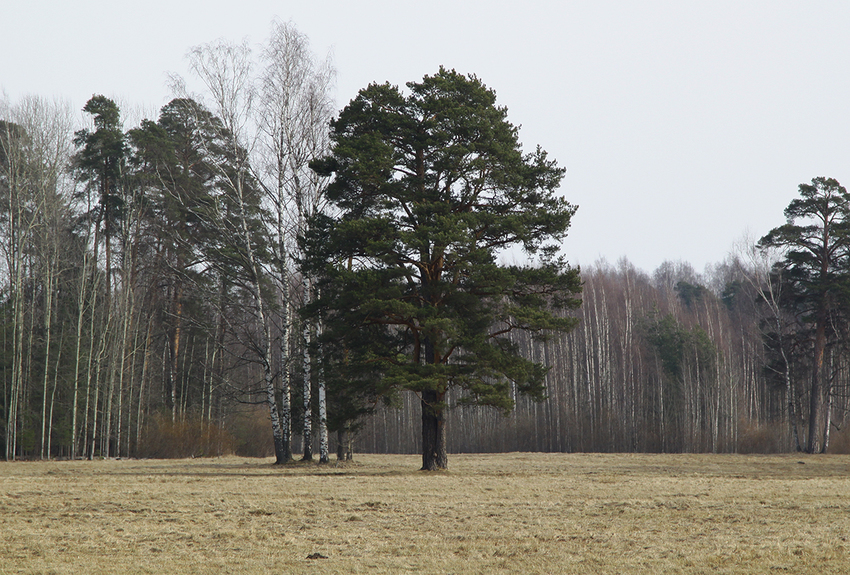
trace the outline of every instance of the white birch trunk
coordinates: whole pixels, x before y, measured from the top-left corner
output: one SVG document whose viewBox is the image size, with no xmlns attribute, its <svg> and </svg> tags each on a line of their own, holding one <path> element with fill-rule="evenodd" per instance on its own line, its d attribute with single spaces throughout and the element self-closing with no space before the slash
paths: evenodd
<svg viewBox="0 0 850 575">
<path fill-rule="evenodd" d="M 317 371 L 319 426 L 320 463 L 329 463 L 329 441 L 327 425 L 327 405 L 324 372 L 323 368 L 319 364 Z M 320 341 L 322 325 L 320 321 L 318 324 L 318 335 Z M 322 353 L 318 353 L 320 358 Z"/>
<path fill-rule="evenodd" d="M 303 410 L 303 428 L 302 432 L 303 446 L 303 455 L 302 460 L 307 461 L 312 460 L 313 456 L 312 445 L 312 386 L 311 359 L 309 349 L 311 342 L 311 331 L 309 321 L 303 320 L 302 325 L 302 367 L 303 379 L 302 388 Z M 302 276 L 302 283 L 304 303 L 306 304 L 309 300 L 310 287 L 307 279 Z"/>
</svg>

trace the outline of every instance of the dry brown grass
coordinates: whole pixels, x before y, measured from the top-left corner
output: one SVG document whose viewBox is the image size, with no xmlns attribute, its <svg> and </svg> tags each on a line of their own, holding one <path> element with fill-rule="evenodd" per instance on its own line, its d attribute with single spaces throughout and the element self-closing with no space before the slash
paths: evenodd
<svg viewBox="0 0 850 575">
<path fill-rule="evenodd" d="M 850 456 L 806 456 L 506 454 L 451 456 L 449 473 L 418 472 L 416 456 L 359 456 L 357 462 L 343 466 L 294 465 L 280 469 L 265 461 L 231 457 L 203 460 L 0 463 L 0 573 L 322 573 L 748 573 L 847 573 L 850 569 Z M 327 558 L 307 559 L 316 552 Z"/>
</svg>

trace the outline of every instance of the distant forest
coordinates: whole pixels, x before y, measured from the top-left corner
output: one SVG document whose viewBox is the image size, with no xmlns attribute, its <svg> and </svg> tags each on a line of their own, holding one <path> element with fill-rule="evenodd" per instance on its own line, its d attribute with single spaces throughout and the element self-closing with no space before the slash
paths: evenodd
<svg viewBox="0 0 850 575">
<path fill-rule="evenodd" d="M 191 70 L 207 89 L 202 100 L 175 83 L 175 98 L 155 117 L 127 127 L 117 102 L 96 94 L 83 108 L 90 123 L 79 127 L 69 106 L 36 96 L 0 103 L 0 362 L 0 439 L 6 460 L 26 458 L 161 457 L 215 456 L 227 453 L 326 460 L 331 452 L 415 453 L 423 451 L 422 408 L 441 372 L 458 384 L 441 388 L 439 415 L 448 452 L 725 452 L 850 451 L 850 436 L 844 429 L 850 401 L 850 196 L 835 180 L 815 178 L 776 220 L 778 227 L 700 274 L 685 262 L 666 262 L 651 273 L 637 269 L 626 259 L 573 269 L 542 245 L 537 267 L 509 269 L 511 281 L 559 287 L 478 297 L 512 304 L 481 310 L 464 298 L 463 305 L 500 327 L 491 338 L 502 357 L 446 318 L 423 320 L 421 332 L 395 325 L 355 339 L 351 309 L 332 312 L 333 283 L 315 256 L 336 246 L 330 239 L 361 237 L 355 224 L 343 237 L 339 223 L 353 213 L 374 213 L 388 204 L 355 205 L 347 193 L 380 178 L 381 193 L 405 181 L 383 173 L 375 137 L 354 140 L 365 128 L 401 131 L 406 112 L 430 121 L 443 113 L 453 127 L 467 120 L 452 103 L 462 89 L 490 124 L 461 132 L 467 137 L 504 138 L 505 146 L 484 151 L 477 140 L 463 143 L 476 171 L 490 152 L 515 170 L 486 177 L 489 186 L 524 189 L 532 179 L 540 222 L 560 210 L 561 220 L 548 224 L 557 239 L 575 210 L 550 198 L 562 174 L 542 153 L 514 155 L 515 132 L 488 98 L 496 97 L 477 80 L 443 70 L 410 87 L 415 93 L 405 101 L 387 86 L 370 86 L 338 117 L 330 95 L 335 70 L 310 52 L 308 40 L 290 24 L 278 24 L 261 52 L 220 41 L 191 51 Z M 447 352 L 442 365 L 416 357 L 413 371 L 400 372 L 401 355 L 421 345 L 432 352 L 438 328 L 477 353 L 479 371 Z M 355 282 L 358 262 L 371 255 L 390 269 L 374 230 L 362 236 L 370 254 L 338 249 L 338 281 Z M 470 211 L 456 221 L 473 231 L 508 220 L 473 219 Z M 382 357 L 368 345 L 395 350 Z M 360 298 L 387 291 L 383 283 Z M 529 226 L 525 211 L 515 225 Z M 569 281 L 580 276 L 581 294 Z M 496 266 L 473 276 L 497 274 Z"/>
</svg>

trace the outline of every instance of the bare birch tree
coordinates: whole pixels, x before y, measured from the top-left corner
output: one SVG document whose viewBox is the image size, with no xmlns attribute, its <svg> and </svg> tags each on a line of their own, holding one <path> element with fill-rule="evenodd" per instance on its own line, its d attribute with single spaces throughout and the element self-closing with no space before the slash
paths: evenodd
<svg viewBox="0 0 850 575">
<path fill-rule="evenodd" d="M 292 330 L 291 304 L 295 271 L 291 266 L 301 255 L 297 250 L 296 237 L 304 232 L 307 218 L 322 208 L 323 181 L 308 167 L 311 161 L 324 155 L 328 148 L 328 124 L 333 115 L 333 102 L 330 94 L 336 74 L 329 57 L 319 62 L 310 50 L 308 38 L 291 23 L 275 22 L 272 27 L 271 36 L 262 53 L 263 70 L 259 80 L 257 118 L 259 130 L 258 151 L 258 178 L 273 216 L 273 230 L 278 292 L 283 315 L 280 319 L 280 328 L 288 333 Z M 312 380 L 310 346 L 312 325 L 303 321 L 301 331 L 304 413 L 304 459 L 310 459 L 312 446 L 311 387 Z M 283 376 L 282 394 L 283 418 L 288 449 L 291 421 L 290 357 L 286 345 L 280 345 L 279 361 Z M 311 299 L 310 278 L 301 273 L 301 305 L 306 305 Z M 320 461 L 328 461 L 327 441 L 320 441 Z M 327 437 L 326 425 L 320 416 L 319 437 Z M 319 411 L 326 411 L 326 406 L 319 405 Z M 324 401 L 324 394 L 319 394 L 320 403 Z"/>
<path fill-rule="evenodd" d="M 204 84 L 212 102 L 212 111 L 221 121 L 220 139 L 226 148 L 226 155 L 216 165 L 221 185 L 229 196 L 233 211 L 226 210 L 222 204 L 217 205 L 212 214 L 214 221 L 220 225 L 221 239 L 233 248 L 234 261 L 241 269 L 245 289 L 250 293 L 258 325 L 258 336 L 251 346 L 256 353 L 262 368 L 266 399 L 270 414 L 277 464 L 286 462 L 283 430 L 277 402 L 272 360 L 273 338 L 268 295 L 262 284 L 269 271 L 260 255 L 255 230 L 252 225 L 253 202 L 249 199 L 254 180 L 249 159 L 255 143 L 252 115 L 255 92 L 251 75 L 251 50 L 245 42 L 239 45 L 219 41 L 193 48 L 189 55 L 191 69 Z M 212 153 L 208 155 L 212 159 L 217 156 Z"/>
<path fill-rule="evenodd" d="M 788 355 L 788 345 L 786 334 L 789 328 L 789 316 L 781 306 L 782 288 L 781 267 L 775 267 L 781 255 L 777 250 L 770 248 L 758 248 L 754 241 L 746 240 L 736 248 L 743 260 L 736 260 L 736 264 L 749 285 L 755 292 L 766 307 L 776 350 L 782 359 L 778 366 L 768 362 L 765 367 L 781 376 L 784 384 L 787 422 L 791 430 L 794 446 L 797 451 L 803 451 L 798 428 L 798 417 L 795 400 L 797 391 L 794 387 L 791 372 L 792 362 Z"/>
<path fill-rule="evenodd" d="M 40 456 L 46 457 L 46 436 L 50 429 L 47 422 L 50 355 L 52 350 L 54 298 L 59 270 L 59 237 L 67 223 L 67 204 L 61 194 L 70 149 L 71 119 L 70 108 L 65 104 L 28 96 L 12 107 L 7 101 L 0 102 L 0 216 L 0 233 L 3 237 L 2 252 L 5 258 L 12 315 L 11 379 L 5 407 L 5 459 L 15 459 L 18 445 L 18 432 L 22 423 L 19 410 L 27 381 L 25 369 L 25 353 L 32 357 L 32 335 L 27 339 L 30 352 L 25 352 L 24 332 L 33 330 L 26 325 L 25 316 L 29 307 L 31 326 L 36 316 L 24 292 L 25 274 L 33 275 L 30 285 L 37 281 L 43 284 L 43 326 L 45 357 L 42 375 L 41 438 Z"/>
</svg>

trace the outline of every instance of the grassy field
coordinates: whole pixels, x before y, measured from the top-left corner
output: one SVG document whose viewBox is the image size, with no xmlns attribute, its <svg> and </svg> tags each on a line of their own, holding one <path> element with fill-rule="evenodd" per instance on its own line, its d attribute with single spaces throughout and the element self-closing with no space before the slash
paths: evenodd
<svg viewBox="0 0 850 575">
<path fill-rule="evenodd" d="M 268 461 L 244 458 L 0 463 L 0 573 L 273 573 L 277 574 L 384 573 L 748 573 L 850 573 L 850 456 L 795 456 L 532 454 L 451 455 L 449 473 L 419 473 L 417 456 L 357 456 L 357 462 L 341 466 L 295 465 L 279 469 Z"/>
</svg>

